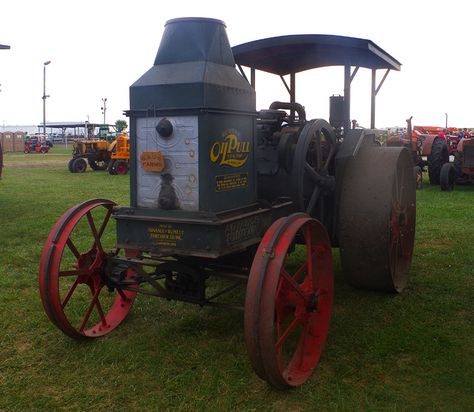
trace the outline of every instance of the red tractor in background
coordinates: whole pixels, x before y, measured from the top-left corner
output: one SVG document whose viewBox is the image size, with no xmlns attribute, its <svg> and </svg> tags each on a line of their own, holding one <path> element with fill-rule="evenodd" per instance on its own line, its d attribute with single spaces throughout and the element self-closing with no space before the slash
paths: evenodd
<svg viewBox="0 0 474 412">
<path fill-rule="evenodd" d="M 406 134 L 388 137 L 386 141 L 386 146 L 404 146 L 408 148 L 412 154 L 414 165 L 414 171 L 418 190 L 422 187 L 423 176 L 423 172 L 427 166 L 430 185 L 439 185 L 441 170 L 444 164 L 449 163 L 450 150 L 444 133 L 443 128 L 430 126 L 416 126 L 412 127 L 412 117 L 406 120 L 407 124 Z"/>
<path fill-rule="evenodd" d="M 466 184 L 474 182 L 474 139 L 470 134 L 466 137 L 462 137 L 459 141 L 457 138 L 454 146 L 454 140 L 453 138 L 454 156 L 454 163 L 447 163 L 442 166 L 440 173 L 440 186 L 442 191 L 450 191 L 454 189 L 455 183 L 462 184 Z"/>
</svg>

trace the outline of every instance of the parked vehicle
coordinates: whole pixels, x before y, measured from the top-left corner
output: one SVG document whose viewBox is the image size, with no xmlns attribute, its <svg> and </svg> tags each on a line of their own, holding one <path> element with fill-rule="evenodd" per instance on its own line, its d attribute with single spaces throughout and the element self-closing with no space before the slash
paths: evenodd
<svg viewBox="0 0 474 412">
<path fill-rule="evenodd" d="M 39 153 L 43 154 L 48 153 L 50 149 L 53 145 L 47 142 L 47 141 L 37 137 L 29 137 L 25 139 L 24 149 L 24 153 Z"/>
<path fill-rule="evenodd" d="M 109 174 L 114 175 L 120 175 L 127 174 L 129 170 L 130 152 L 130 143 L 129 138 L 127 132 L 124 132 L 117 135 L 116 139 L 116 143 L 112 150 L 111 159 L 108 168 Z"/>
<path fill-rule="evenodd" d="M 350 129 L 350 84 L 358 68 L 371 69 L 374 79 L 376 70 L 400 70 L 401 64 L 370 40 L 328 35 L 293 35 L 257 40 L 230 48 L 223 22 L 215 19 L 187 18 L 168 20 L 153 67 L 130 87 L 131 172 L 130 181 L 130 206 L 117 206 L 112 200 L 90 199 L 69 209 L 57 221 L 45 242 L 38 274 L 42 304 L 51 322 L 69 337 L 79 339 L 93 339 L 110 333 L 126 318 L 138 293 L 207 306 L 243 310 L 245 342 L 250 362 L 257 375 L 275 388 L 285 389 L 303 384 L 312 374 L 319 361 L 328 333 L 333 305 L 334 283 L 332 249 L 339 247 L 342 269 L 348 281 L 358 288 L 399 294 L 406 286 L 413 253 L 415 233 L 416 197 L 411 152 L 405 147 L 381 147 L 371 129 Z M 295 101 L 297 73 L 326 66 L 343 66 L 345 96 L 330 100 L 330 120 L 307 119 L 304 106 Z M 280 77 L 289 93 L 288 102 L 275 101 L 267 108 L 256 111 L 255 70 L 263 70 Z M 236 288 L 246 285 L 245 302 L 235 302 Z M 376 87 L 372 81 L 372 118 L 374 122 Z"/>
<path fill-rule="evenodd" d="M 423 176 L 423 172 L 427 170 L 430 184 L 435 185 L 440 185 L 440 172 L 444 164 L 449 162 L 449 158 L 450 150 L 442 128 L 426 126 L 416 126 L 412 127 L 412 117 L 406 120 L 407 126 L 406 132 L 402 134 L 388 137 L 385 145 L 394 147 L 401 146 L 406 147 L 410 150 L 414 164 L 414 172 L 417 184 L 417 189 L 422 188 Z"/>
<path fill-rule="evenodd" d="M 453 190 L 456 184 L 468 184 L 474 182 L 474 137 L 463 137 L 456 145 L 456 150 L 454 154 L 454 162 L 444 164 L 440 172 L 440 186 L 442 191 L 449 191 Z"/>
</svg>

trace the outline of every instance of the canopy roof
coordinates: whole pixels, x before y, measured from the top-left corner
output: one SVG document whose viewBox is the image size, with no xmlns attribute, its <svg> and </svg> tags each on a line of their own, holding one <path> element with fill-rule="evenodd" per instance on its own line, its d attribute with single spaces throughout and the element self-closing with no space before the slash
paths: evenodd
<svg viewBox="0 0 474 412">
<path fill-rule="evenodd" d="M 279 75 L 285 75 L 319 67 L 344 65 L 357 66 L 373 69 L 387 69 L 400 70 L 402 64 L 370 40 L 341 36 L 313 34 L 308 35 L 292 35 L 269 38 L 254 41 L 235 46 L 232 49 L 236 63 L 245 66 Z"/>
</svg>

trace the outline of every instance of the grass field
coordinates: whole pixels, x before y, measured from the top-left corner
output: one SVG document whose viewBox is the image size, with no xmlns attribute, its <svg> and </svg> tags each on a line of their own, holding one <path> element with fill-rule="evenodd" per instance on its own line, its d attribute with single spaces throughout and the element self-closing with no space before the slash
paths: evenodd
<svg viewBox="0 0 474 412">
<path fill-rule="evenodd" d="M 49 154 L 6 154 L 4 171 L 0 186 L 0 411 L 61 410 L 101 410 L 266 411 L 363 410 L 376 411 L 423 410 L 468 411 L 474 409 L 474 187 L 459 187 L 449 194 L 427 185 L 417 193 L 417 226 L 415 250 L 409 285 L 403 295 L 391 296 L 354 290 L 344 282 L 335 250 L 336 274 L 335 306 L 327 344 L 316 373 L 303 387 L 287 392 L 274 391 L 252 372 L 244 347 L 242 313 L 199 307 L 142 296 L 138 297 L 129 316 L 117 330 L 103 338 L 89 342 L 77 342 L 63 335 L 46 317 L 39 298 L 37 275 L 42 247 L 53 224 L 66 209 L 89 198 L 106 198 L 128 205 L 129 177 L 89 171 L 83 174 L 71 174 L 67 169 L 69 150 L 55 146 Z"/>
</svg>

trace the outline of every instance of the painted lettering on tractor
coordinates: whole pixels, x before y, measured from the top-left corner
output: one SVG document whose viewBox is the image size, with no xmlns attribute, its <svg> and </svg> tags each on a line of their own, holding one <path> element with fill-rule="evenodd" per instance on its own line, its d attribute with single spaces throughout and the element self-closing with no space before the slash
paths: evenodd
<svg viewBox="0 0 474 412">
<path fill-rule="evenodd" d="M 236 168 L 243 166 L 247 162 L 250 149 L 250 141 L 242 140 L 239 139 L 237 131 L 233 130 L 224 134 L 224 140 L 216 142 L 212 145 L 210 153 L 210 160 L 214 163 L 216 163 L 220 166 L 227 165 Z"/>
</svg>

